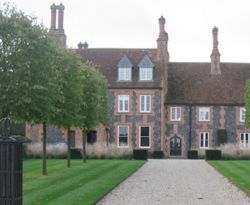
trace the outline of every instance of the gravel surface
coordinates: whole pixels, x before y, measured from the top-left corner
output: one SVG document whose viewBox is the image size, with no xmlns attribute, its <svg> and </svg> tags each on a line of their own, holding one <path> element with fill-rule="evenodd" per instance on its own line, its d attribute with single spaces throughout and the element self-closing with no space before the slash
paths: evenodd
<svg viewBox="0 0 250 205">
<path fill-rule="evenodd" d="M 110 193 L 100 201 L 97 205 L 177 205 L 250 205 L 250 198 L 243 192 L 236 187 L 203 160 L 180 160 L 182 159 L 175 160 L 170 159 L 168 160 L 149 160 L 146 164 L 130 177 L 122 183 Z"/>
</svg>

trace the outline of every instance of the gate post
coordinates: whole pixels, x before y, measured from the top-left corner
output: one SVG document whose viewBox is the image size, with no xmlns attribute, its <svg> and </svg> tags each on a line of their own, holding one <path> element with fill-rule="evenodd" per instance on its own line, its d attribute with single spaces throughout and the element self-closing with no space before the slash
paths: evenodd
<svg viewBox="0 0 250 205">
<path fill-rule="evenodd" d="M 23 149 L 22 142 L 18 142 L 10 136 L 10 118 L 6 118 L 1 120 L 2 134 L 4 134 L 0 138 L 0 205 L 22 205 L 23 203 L 22 179 L 23 171 L 22 173 L 23 165 L 22 167 Z"/>
</svg>

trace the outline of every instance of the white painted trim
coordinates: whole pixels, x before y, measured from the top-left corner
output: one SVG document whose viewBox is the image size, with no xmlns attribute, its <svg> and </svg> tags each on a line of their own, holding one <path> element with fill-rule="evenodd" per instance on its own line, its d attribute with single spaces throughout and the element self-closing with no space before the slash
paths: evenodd
<svg viewBox="0 0 250 205">
<path fill-rule="evenodd" d="M 118 125 L 117 129 L 118 127 L 117 138 L 117 147 L 120 148 L 128 148 L 129 146 L 129 126 L 127 125 Z M 120 146 L 119 143 L 120 145 L 119 140 L 119 132 L 120 134 L 119 130 L 120 132 L 120 127 L 127 127 L 128 136 L 127 137 L 128 145 L 126 146 Z"/>
<path fill-rule="evenodd" d="M 153 68 L 149 67 L 140 67 L 139 70 L 139 80 L 142 81 L 152 81 L 153 79 Z M 151 79 L 146 79 L 148 78 L 142 79 L 141 72 L 142 70 L 140 69 L 151 69 Z"/>
<path fill-rule="evenodd" d="M 246 111 L 245 107 L 241 107 L 240 110 L 240 122 L 245 122 L 245 119 L 243 119 L 243 111 L 246 112 Z"/>
<path fill-rule="evenodd" d="M 130 99 L 129 101 L 130 96 L 129 95 L 118 95 L 118 112 L 121 113 L 121 112 L 124 113 L 128 113 L 129 111 L 129 103 Z M 125 99 L 124 101 L 125 96 L 127 96 L 128 100 L 127 98 L 128 102 L 128 110 L 125 110 Z M 120 98 L 122 98 L 123 108 L 123 110 L 120 109 Z"/>
<path fill-rule="evenodd" d="M 243 148 L 250 148 L 250 133 L 240 133 L 240 146 Z M 248 143 L 246 143 L 246 134 L 248 134 Z M 243 139 L 242 141 L 241 136 L 242 135 L 243 135 Z M 243 141 L 243 143 L 241 142 Z"/>
<path fill-rule="evenodd" d="M 147 149 L 151 147 L 151 126 L 149 125 L 144 125 L 146 126 L 142 125 L 144 126 L 139 126 L 139 148 L 147 148 Z M 149 127 L 149 146 L 141 146 L 141 127 Z"/>
<path fill-rule="evenodd" d="M 203 122 L 207 122 L 210 121 L 210 107 L 199 107 L 199 121 Z M 208 119 L 204 119 L 206 120 L 202 119 L 201 118 L 201 112 L 202 110 L 206 111 L 207 109 L 208 115 Z"/>
<path fill-rule="evenodd" d="M 150 113 L 151 111 L 151 103 L 152 105 L 151 100 L 151 95 L 145 95 L 140 95 L 140 103 L 139 101 L 140 105 L 140 112 L 143 113 Z M 149 96 L 149 111 L 147 111 L 145 110 L 146 108 L 146 104 L 147 106 L 146 100 L 147 96 Z M 141 100 L 142 96 L 144 96 L 145 101 L 144 104 L 144 111 L 143 109 L 142 111 Z"/>
<path fill-rule="evenodd" d="M 182 115 L 181 111 L 182 113 L 182 111 L 180 106 L 172 106 L 174 107 L 170 107 L 170 121 L 181 121 Z M 180 109 L 180 117 L 178 120 L 177 117 L 177 109 Z M 175 109 L 174 115 L 175 113 L 175 119 L 172 118 L 173 109 Z"/>
<path fill-rule="evenodd" d="M 209 132 L 204 132 L 200 132 L 199 135 L 199 147 L 202 149 L 208 149 L 210 145 L 209 140 L 210 136 L 209 135 Z M 207 147 L 203 146 L 205 145 L 206 137 L 206 133 L 208 134 L 207 137 L 208 135 L 208 146 Z M 201 147 L 201 134 L 203 134 L 203 144 Z"/>
<path fill-rule="evenodd" d="M 118 68 L 118 81 L 131 81 L 132 77 L 132 68 Z M 129 72 L 130 76 L 129 74 L 129 79 L 125 79 L 125 77 L 126 76 L 121 76 L 121 70 L 129 70 L 130 74 Z M 123 77 L 124 79 L 120 78 Z"/>
</svg>

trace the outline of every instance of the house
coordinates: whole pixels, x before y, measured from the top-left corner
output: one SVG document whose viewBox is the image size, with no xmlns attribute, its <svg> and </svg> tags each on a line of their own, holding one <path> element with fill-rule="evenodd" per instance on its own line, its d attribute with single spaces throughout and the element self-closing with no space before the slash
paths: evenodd
<svg viewBox="0 0 250 205">
<path fill-rule="evenodd" d="M 109 105 L 109 123 L 108 130 L 101 126 L 89 134 L 89 142 L 100 141 L 114 143 L 121 148 L 129 147 L 153 150 L 162 150 L 168 156 L 186 156 L 189 149 L 208 149 L 218 145 L 217 132 L 220 128 L 226 130 L 228 142 L 240 144 L 245 147 L 250 147 L 250 131 L 244 127 L 245 111 L 243 99 L 246 79 L 250 78 L 250 63 L 226 63 L 220 62 L 220 55 L 218 47 L 218 28 L 214 27 L 212 31 L 213 47 L 209 62 L 199 63 L 173 62 L 169 61 L 168 40 L 168 34 L 165 30 L 165 17 L 159 17 L 159 35 L 156 41 L 156 48 L 143 49 L 89 48 L 87 43 L 79 43 L 76 51 L 80 56 L 83 62 L 90 61 L 94 63 L 98 69 L 109 81 L 108 95 Z M 63 27 L 63 4 L 57 6 L 53 4 L 51 8 L 51 22 L 50 35 L 62 46 L 66 47 L 66 37 Z M 81 137 L 75 132 L 76 143 L 81 143 Z M 58 28 L 56 28 L 56 20 L 58 12 Z M 61 133 L 57 135 L 63 137 L 66 133 Z M 53 128 L 54 132 L 63 132 Z M 37 133 L 38 129 L 33 133 Z"/>
</svg>

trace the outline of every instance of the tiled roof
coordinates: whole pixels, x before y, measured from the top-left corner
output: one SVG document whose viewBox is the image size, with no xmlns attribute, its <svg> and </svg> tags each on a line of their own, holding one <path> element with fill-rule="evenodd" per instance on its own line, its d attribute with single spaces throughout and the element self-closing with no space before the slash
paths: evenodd
<svg viewBox="0 0 250 205">
<path fill-rule="evenodd" d="M 100 72 L 104 74 L 107 78 L 109 82 L 109 88 L 125 88 L 123 89 L 130 88 L 159 88 L 161 84 L 160 82 L 161 77 L 160 72 L 161 74 L 161 68 L 156 61 L 156 49 L 117 49 L 95 48 L 91 49 L 76 49 L 76 52 L 80 55 L 83 62 L 90 61 L 95 64 Z M 152 81 L 139 81 L 139 69 L 138 65 L 144 57 L 146 54 L 155 66 L 154 73 L 153 72 L 154 80 Z M 118 82 L 118 63 L 126 56 L 133 66 L 132 71 L 132 82 Z"/>
<path fill-rule="evenodd" d="M 221 63 L 221 75 L 211 75 L 210 72 L 211 67 L 210 63 L 169 63 L 168 88 L 168 93 L 166 103 L 187 103 L 194 102 L 192 103 L 211 104 L 243 104 L 243 99 L 246 79 L 250 79 L 250 64 L 244 63 Z"/>
</svg>

